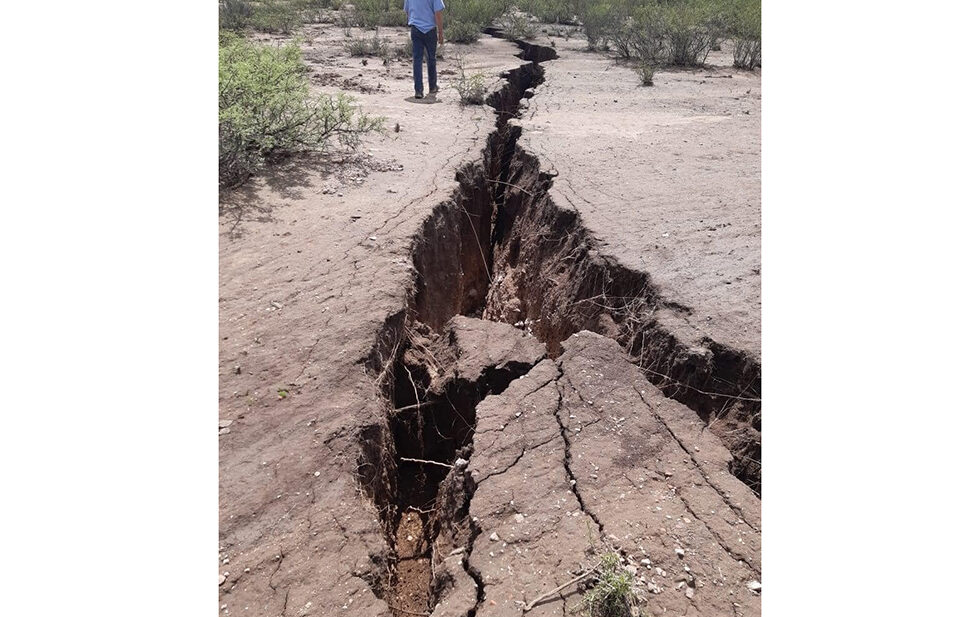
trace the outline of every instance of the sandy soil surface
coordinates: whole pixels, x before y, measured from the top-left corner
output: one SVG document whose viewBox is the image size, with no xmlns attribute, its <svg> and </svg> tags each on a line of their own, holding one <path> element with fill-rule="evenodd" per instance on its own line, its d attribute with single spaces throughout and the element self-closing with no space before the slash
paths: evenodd
<svg viewBox="0 0 980 617">
<path fill-rule="evenodd" d="M 526 128 L 521 143 L 542 160 L 542 168 L 557 174 L 551 193 L 560 206 L 577 209 L 601 241 L 603 250 L 632 268 L 647 273 L 667 298 L 692 310 L 683 320 L 694 338 L 706 337 L 761 358 L 761 74 L 732 69 L 729 45 L 709 55 L 709 68 L 702 70 L 671 69 L 656 73 L 653 87 L 641 87 L 634 71 L 599 54 L 585 52 L 582 40 L 545 37 L 554 42 L 561 58 L 547 65 L 547 80 L 537 89 L 520 124 Z"/>
<path fill-rule="evenodd" d="M 387 116 L 388 136 L 371 139 L 355 161 L 335 155 L 295 158 L 222 196 L 220 222 L 219 615 L 521 615 L 520 606 L 593 565 L 601 547 L 617 549 L 636 574 L 636 585 L 650 614 L 759 614 L 760 598 L 746 586 L 761 579 L 759 498 L 733 475 L 729 443 L 704 430 L 703 414 L 676 388 L 661 391 L 652 384 L 647 358 L 656 349 L 675 368 L 672 379 L 710 378 L 699 351 L 672 334 L 673 320 L 636 318 L 643 310 L 659 317 L 675 303 L 690 307 L 684 319 L 715 315 L 719 324 L 730 324 L 743 291 L 732 292 L 730 317 L 698 304 L 712 293 L 670 296 L 679 273 L 658 280 L 642 229 L 598 223 L 604 203 L 542 203 L 552 191 L 610 190 L 602 184 L 565 185 L 562 169 L 551 190 L 533 183 L 549 181 L 514 143 L 519 136 L 488 107 L 459 107 L 444 80 L 439 102 L 414 103 L 408 62 L 352 59 L 342 49 L 343 35 L 329 26 L 308 26 L 303 51 L 323 91 L 352 90 L 368 112 Z M 490 85 L 505 119 L 515 113 L 526 89 L 535 85 L 543 102 L 552 74 L 562 74 L 562 58 L 547 61 L 545 82 L 511 43 L 487 37 L 469 48 L 468 66 L 495 74 L 525 66 Z M 563 614 L 582 599 L 574 585 L 527 612 L 533 615 Z M 597 284 L 614 286 L 633 313 L 584 301 Z M 689 278 L 705 281 L 712 263 L 690 248 Z M 689 218 L 647 198 L 647 221 L 663 215 L 681 223 Z M 744 185 L 728 188 L 750 202 L 758 177 L 749 164 Z M 672 139 L 698 139 L 695 122 L 672 124 Z M 673 196 L 689 210 L 701 202 L 676 180 Z M 553 163 L 561 136 L 539 144 Z M 613 64 L 558 49 L 575 63 Z M 727 345 L 736 345 L 726 326 L 709 332 Z M 522 122 L 539 123 L 549 112 L 539 110 Z M 535 291 L 539 275 L 559 282 Z M 657 299 L 641 275 L 653 275 Z M 606 175 L 624 172 L 610 159 Z M 631 345 L 639 335 L 647 346 L 637 352 Z M 751 358 L 756 343 L 738 344 Z M 681 271 L 677 247 L 671 270 Z M 564 211 L 574 204 L 583 219 Z"/>
</svg>

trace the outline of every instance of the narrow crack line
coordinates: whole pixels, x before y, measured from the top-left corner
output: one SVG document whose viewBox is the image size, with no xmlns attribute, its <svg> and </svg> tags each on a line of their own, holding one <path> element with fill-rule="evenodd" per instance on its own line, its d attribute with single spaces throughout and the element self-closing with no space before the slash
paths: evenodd
<svg viewBox="0 0 980 617">
<path fill-rule="evenodd" d="M 697 520 L 712 534 L 719 545 L 734 561 L 743 563 L 756 574 L 761 576 L 761 569 L 757 566 L 744 555 L 731 549 L 728 544 L 714 528 L 707 522 L 702 519 L 693 509 L 687 499 L 683 496 L 683 492 L 679 487 L 676 493 L 683 503 L 688 512 Z"/>
<path fill-rule="evenodd" d="M 280 545 L 279 550 L 277 557 L 278 557 L 276 567 L 270 575 L 268 583 L 269 587 L 275 592 L 278 588 L 274 585 L 272 583 L 274 577 L 278 572 L 285 558 L 284 552 Z"/>
<path fill-rule="evenodd" d="M 476 482 L 478 487 L 491 478 L 504 474 L 515 466 L 524 456 L 524 455 L 550 443 L 553 442 L 558 435 L 556 434 L 541 442 L 529 447 L 525 444 L 522 448 L 521 453 L 510 463 L 504 469 L 491 472 Z"/>
<path fill-rule="evenodd" d="M 287 586 L 285 594 L 285 598 L 283 604 L 283 606 L 279 614 L 280 617 L 284 617 L 286 609 L 288 605 L 290 587 Z"/>
<path fill-rule="evenodd" d="M 605 533 L 604 526 L 600 521 L 597 515 L 586 506 L 582 496 L 579 491 L 578 482 L 571 468 L 572 459 L 571 450 L 571 442 L 568 435 L 568 430 L 561 418 L 561 410 L 564 398 L 562 392 L 562 388 L 558 387 L 558 403 L 554 415 L 559 427 L 562 438 L 564 442 L 564 465 L 570 488 L 579 503 L 580 509 L 588 515 L 595 523 L 599 529 L 600 538 L 605 538 Z M 559 372 L 559 376 L 557 381 L 560 385 L 565 377 L 562 365 L 556 364 Z"/>
<path fill-rule="evenodd" d="M 674 440 L 688 456 L 694 464 L 705 481 L 719 496 L 727 506 L 737 513 L 744 524 L 757 533 L 760 531 L 749 522 L 741 508 L 730 500 L 720 488 L 713 483 L 701 464 L 693 454 L 650 404 L 640 390 L 633 384 L 632 386 L 634 390 L 650 411 L 659 424 L 664 427 Z"/>
</svg>

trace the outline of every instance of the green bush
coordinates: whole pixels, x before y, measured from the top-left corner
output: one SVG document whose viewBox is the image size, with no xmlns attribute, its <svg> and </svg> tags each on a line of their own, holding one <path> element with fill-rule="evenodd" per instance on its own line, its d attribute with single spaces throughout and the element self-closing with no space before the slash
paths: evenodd
<svg viewBox="0 0 980 617">
<path fill-rule="evenodd" d="M 725 17 L 718 3 L 699 0 L 685 0 L 664 6 L 664 24 L 669 51 L 669 62 L 674 65 L 687 66 L 703 66 L 712 46 L 725 30 Z"/>
<path fill-rule="evenodd" d="M 655 71 L 655 65 L 645 61 L 641 61 L 639 65 L 635 69 L 641 80 L 641 85 L 648 87 L 653 85 L 653 78 Z"/>
<path fill-rule="evenodd" d="M 478 40 L 483 29 L 479 24 L 472 22 L 462 22 L 454 20 L 445 25 L 444 39 L 451 42 L 467 44 L 472 43 Z"/>
<path fill-rule="evenodd" d="M 580 17 L 589 50 L 603 49 L 607 47 L 608 38 L 613 31 L 621 22 L 613 5 L 609 2 L 598 2 L 588 6 Z"/>
<path fill-rule="evenodd" d="M 363 37 L 353 39 L 344 43 L 344 47 L 352 57 L 368 57 L 372 56 L 386 58 L 390 57 L 391 53 L 387 40 L 381 38 L 378 32 L 375 32 L 374 36 L 370 38 Z"/>
<path fill-rule="evenodd" d="M 269 33 L 288 34 L 297 28 L 302 24 L 302 14 L 306 8 L 306 0 L 261 0 L 253 5 L 253 14 L 250 20 L 250 25 L 260 31 Z"/>
<path fill-rule="evenodd" d="M 353 18 L 357 25 L 367 28 L 375 28 L 379 26 L 393 27 L 398 26 L 407 26 L 407 20 L 402 0 L 351 0 L 354 7 Z"/>
<path fill-rule="evenodd" d="M 253 14 L 252 6 L 247 0 L 223 0 L 219 6 L 219 27 L 232 30 L 242 30 L 248 25 Z"/>
<path fill-rule="evenodd" d="M 585 594 L 582 602 L 577 609 L 592 617 L 628 617 L 639 611 L 639 599 L 633 587 L 634 577 L 621 564 L 619 555 L 614 552 L 609 552 L 602 555 L 595 577 L 591 583 L 591 587 Z"/>
<path fill-rule="evenodd" d="M 537 30 L 526 15 L 515 10 L 509 10 L 500 20 L 502 32 L 505 37 L 510 40 L 533 40 L 537 35 Z"/>
<path fill-rule="evenodd" d="M 739 0 L 736 5 L 731 27 L 734 40 L 734 66 L 740 68 L 753 69 L 757 66 L 761 66 L 761 37 L 762 33 L 761 14 L 761 2 L 757 0 Z"/>
<path fill-rule="evenodd" d="M 455 61 L 456 74 L 452 82 L 453 87 L 459 95 L 461 105 L 482 105 L 485 101 L 487 90 L 486 82 L 487 78 L 485 73 L 479 72 L 472 75 L 466 75 L 464 57 L 460 54 L 456 54 Z"/>
<path fill-rule="evenodd" d="M 355 147 L 366 133 L 382 130 L 382 119 L 366 116 L 354 106 L 353 99 L 345 95 L 312 97 L 298 45 L 294 44 L 274 47 L 252 43 L 235 35 L 225 34 L 220 37 L 219 59 L 219 184 L 224 187 L 243 182 L 271 157 L 305 150 L 323 150 L 333 145 L 349 148 Z"/>
<path fill-rule="evenodd" d="M 632 21 L 633 35 L 631 41 L 633 55 L 646 64 L 655 65 L 668 63 L 667 27 L 663 8 L 654 5 L 645 7 L 637 11 Z"/>
<path fill-rule="evenodd" d="M 521 10 L 534 16 L 544 23 L 575 24 L 575 3 L 571 0 L 520 0 L 516 5 Z"/>
<path fill-rule="evenodd" d="M 453 0 L 446 3 L 446 8 L 444 12 L 445 36 L 447 41 L 461 43 L 472 43 L 478 39 L 484 28 L 490 26 L 493 21 L 503 14 L 508 5 L 508 0 Z"/>
</svg>

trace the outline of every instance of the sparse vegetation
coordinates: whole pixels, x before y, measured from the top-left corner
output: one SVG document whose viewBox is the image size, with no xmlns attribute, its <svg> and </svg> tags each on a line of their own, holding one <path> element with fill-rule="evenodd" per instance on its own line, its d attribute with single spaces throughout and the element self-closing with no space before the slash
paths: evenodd
<svg viewBox="0 0 980 617">
<path fill-rule="evenodd" d="M 735 45 L 734 65 L 746 69 L 761 65 L 761 0 L 518 0 L 515 6 L 545 22 L 579 23 L 586 38 L 589 51 L 606 50 L 611 48 L 617 57 L 647 65 L 703 66 L 710 50 L 719 50 L 722 39 L 733 38 Z"/>
<path fill-rule="evenodd" d="M 461 105 L 482 105 L 485 101 L 487 90 L 486 81 L 487 77 L 485 73 L 480 72 L 467 76 L 465 68 L 465 60 L 461 54 L 457 54 L 455 61 L 456 75 L 453 80 L 452 84 L 454 89 L 459 93 Z"/>
<path fill-rule="evenodd" d="M 670 64 L 682 66 L 702 66 L 713 44 L 720 36 L 724 28 L 724 19 L 719 5 L 715 2 L 706 2 L 699 0 L 687 0 L 674 4 L 666 5 L 664 9 L 664 18 L 665 32 L 669 47 Z"/>
<path fill-rule="evenodd" d="M 510 40 L 533 40 L 537 35 L 537 29 L 526 14 L 512 8 L 501 18 L 502 33 Z"/>
<path fill-rule="evenodd" d="M 290 34 L 303 23 L 302 15 L 307 6 L 306 0 L 261 0 L 252 3 L 253 12 L 248 24 L 259 31 L 278 34 Z"/>
<path fill-rule="evenodd" d="M 591 617 L 631 617 L 639 615 L 639 599 L 634 588 L 634 577 L 622 566 L 620 555 L 611 551 L 603 554 L 589 590 L 585 594 L 581 603 L 576 610 L 584 613 Z"/>
<path fill-rule="evenodd" d="M 344 43 L 344 47 L 352 57 L 374 57 L 389 58 L 391 55 L 389 44 L 386 39 L 382 38 L 377 30 L 371 38 L 366 37 L 354 38 Z"/>
<path fill-rule="evenodd" d="M 304 66 L 301 60 L 299 47 L 295 44 L 274 47 L 252 43 L 231 33 L 222 33 L 219 41 L 219 184 L 224 187 L 240 183 L 251 175 L 269 158 L 301 151 L 324 150 L 332 146 L 355 148 L 365 134 L 383 129 L 382 119 L 365 115 L 356 108 L 352 98 L 343 94 L 315 97 L 311 96 Z"/>
<path fill-rule="evenodd" d="M 567 24 L 571 25 L 575 23 L 574 17 L 577 3 L 571 0 L 520 0 L 515 4 L 521 10 L 534 16 L 544 23 L 554 23 Z"/>
<path fill-rule="evenodd" d="M 353 19 L 354 24 L 366 28 L 375 28 L 379 26 L 407 26 L 407 20 L 403 8 L 403 0 L 351 0 L 354 7 Z"/>
<path fill-rule="evenodd" d="M 732 27 L 734 38 L 734 66 L 738 68 L 753 69 L 761 64 L 761 2 L 757 0 L 738 0 L 732 21 Z"/>
<path fill-rule="evenodd" d="M 219 6 L 219 27 L 231 30 L 241 30 L 248 26 L 253 13 L 251 4 L 246 0 L 223 0 Z"/>
<path fill-rule="evenodd" d="M 610 35 L 623 21 L 617 19 L 618 15 L 613 4 L 609 2 L 598 2 L 589 4 L 580 17 L 589 50 L 607 49 L 607 42 Z"/>
<path fill-rule="evenodd" d="M 454 0 L 446 3 L 445 16 L 445 30 L 444 34 L 447 41 L 459 43 L 473 43 L 479 38 L 480 33 L 505 11 L 509 4 L 508 0 Z"/>
<path fill-rule="evenodd" d="M 643 61 L 641 61 L 636 68 L 636 72 L 640 77 L 642 86 L 646 86 L 648 87 L 653 85 L 653 78 L 655 71 L 655 67 L 653 64 Z"/>
</svg>

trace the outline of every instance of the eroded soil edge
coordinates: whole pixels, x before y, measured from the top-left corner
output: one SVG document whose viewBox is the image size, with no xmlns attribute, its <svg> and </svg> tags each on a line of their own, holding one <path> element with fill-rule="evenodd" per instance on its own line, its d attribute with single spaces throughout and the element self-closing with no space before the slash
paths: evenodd
<svg viewBox="0 0 980 617">
<path fill-rule="evenodd" d="M 506 361 L 476 367 L 459 365 L 460 352 L 448 323 L 458 315 L 511 324 L 541 340 L 552 359 L 560 353 L 562 340 L 581 330 L 591 330 L 616 340 L 664 393 L 693 409 L 733 453 L 732 473 L 760 495 L 761 491 L 761 366 L 750 356 L 707 339 L 682 342 L 664 324 L 664 318 L 681 319 L 691 310 L 663 299 L 646 274 L 636 272 L 599 253 L 596 242 L 575 211 L 558 208 L 547 194 L 553 178 L 541 171 L 538 160 L 518 145 L 521 128 L 508 121 L 520 115 L 524 101 L 545 78 L 542 63 L 558 57 L 554 49 L 518 42 L 524 64 L 506 74 L 507 84 L 487 99 L 498 115 L 496 130 L 488 137 L 481 160 L 457 171 L 458 186 L 451 199 L 435 207 L 413 240 L 414 285 L 408 290 L 405 309 L 388 319 L 366 364 L 375 373 L 384 404 L 383 421 L 362 430 L 358 480 L 376 505 L 390 551 L 370 582 L 376 594 L 386 600 L 394 615 L 427 614 L 439 600 L 442 589 L 454 576 L 444 570 L 449 555 L 460 555 L 459 565 L 474 582 L 469 614 L 474 615 L 483 598 L 483 581 L 467 562 L 478 528 L 467 512 L 476 486 L 465 467 L 472 450 L 477 406 L 486 396 L 502 392 L 512 381 L 526 374 L 544 356 L 529 348 Z"/>
</svg>

